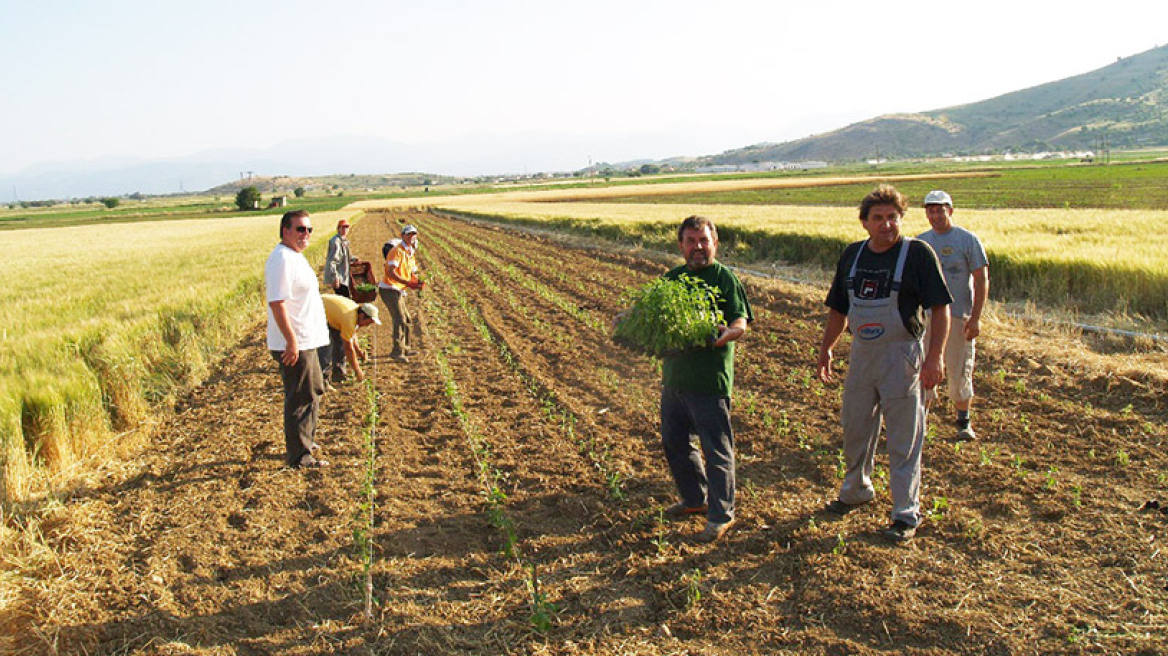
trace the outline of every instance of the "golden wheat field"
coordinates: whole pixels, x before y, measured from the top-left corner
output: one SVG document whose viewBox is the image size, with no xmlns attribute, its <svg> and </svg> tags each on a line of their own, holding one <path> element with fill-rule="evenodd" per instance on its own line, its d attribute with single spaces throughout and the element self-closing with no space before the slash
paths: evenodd
<svg viewBox="0 0 1168 656">
<path fill-rule="evenodd" d="M 10 231 L 0 245 L 0 254 L 6 266 L 6 283 L 0 291 L 0 448 L 3 467 L 0 489 L 9 499 L 25 496 L 36 472 L 49 475 L 67 469 L 74 460 L 93 452 L 96 442 L 113 431 L 129 428 L 150 416 L 149 407 L 164 401 L 177 385 L 190 384 L 204 376 L 213 351 L 237 339 L 236 323 L 261 311 L 259 297 L 264 259 L 278 240 L 279 217 L 259 216 L 201 220 L 114 224 Z M 316 221 L 323 227 L 353 211 L 317 214 Z"/>
<path fill-rule="evenodd" d="M 978 234 L 987 248 L 994 280 L 992 296 L 1000 300 L 1030 301 L 1080 313 L 1134 314 L 1162 322 L 1168 315 L 1168 237 L 1161 228 L 1168 220 L 1168 211 L 1095 209 L 958 210 L 953 222 Z M 724 233 L 724 255 L 740 261 L 785 260 L 830 267 L 843 244 L 865 237 L 854 208 L 816 206 L 610 203 L 589 201 L 620 194 L 612 189 L 563 190 L 532 196 L 532 192 L 437 199 L 433 208 L 508 222 L 597 234 L 656 247 L 669 247 L 673 225 L 689 214 L 702 214 L 714 219 Z M 906 216 L 901 232 L 911 237 L 930 228 L 921 208 L 912 207 Z M 687 193 L 730 189 L 728 183 L 704 182 L 675 185 Z M 364 207 L 393 206 L 394 202 L 366 201 Z M 731 181 L 741 186 L 751 181 Z M 557 202 L 534 202 L 537 198 Z"/>
</svg>

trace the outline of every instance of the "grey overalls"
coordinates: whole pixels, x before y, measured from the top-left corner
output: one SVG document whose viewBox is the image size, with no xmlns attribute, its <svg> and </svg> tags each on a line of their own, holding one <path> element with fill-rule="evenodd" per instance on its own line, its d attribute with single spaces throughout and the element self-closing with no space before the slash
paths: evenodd
<svg viewBox="0 0 1168 656">
<path fill-rule="evenodd" d="M 906 330 L 898 309 L 898 298 L 911 238 L 903 238 L 893 276 L 889 298 L 861 299 L 856 296 L 854 281 L 859 260 L 868 242 L 862 243 L 848 275 L 847 288 L 850 296 L 848 326 L 853 338 L 844 389 L 841 416 L 846 474 L 839 495 L 840 500 L 849 504 L 866 503 L 875 497 L 871 479 L 882 418 L 886 429 L 889 456 L 890 486 L 893 505 L 892 518 L 916 527 L 919 521 L 919 497 L 922 447 L 925 429 L 925 411 L 920 392 L 919 376 L 923 361 L 923 342 Z"/>
</svg>

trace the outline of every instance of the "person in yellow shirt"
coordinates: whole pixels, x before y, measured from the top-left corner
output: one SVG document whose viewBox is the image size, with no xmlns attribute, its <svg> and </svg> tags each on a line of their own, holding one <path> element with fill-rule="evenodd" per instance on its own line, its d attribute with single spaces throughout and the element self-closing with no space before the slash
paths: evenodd
<svg viewBox="0 0 1168 656">
<path fill-rule="evenodd" d="M 381 324 L 378 308 L 371 303 L 358 304 L 350 299 L 334 294 L 322 294 L 321 298 L 324 305 L 330 341 L 329 347 L 320 350 L 322 371 L 329 375 L 334 383 L 341 383 L 345 377 L 345 359 L 349 363 L 358 381 L 363 381 L 365 377 L 359 362 L 367 357 L 354 337 L 358 328 L 372 324 Z"/>
<path fill-rule="evenodd" d="M 402 230 L 401 241 L 390 249 L 386 256 L 383 279 L 379 284 L 379 292 L 393 320 L 393 334 L 394 344 L 391 358 L 403 362 L 408 362 L 408 357 L 417 353 L 410 348 L 410 327 L 411 317 L 405 303 L 406 290 L 421 290 L 425 284 L 419 279 L 415 256 L 418 231 L 414 225 L 406 225 Z"/>
</svg>

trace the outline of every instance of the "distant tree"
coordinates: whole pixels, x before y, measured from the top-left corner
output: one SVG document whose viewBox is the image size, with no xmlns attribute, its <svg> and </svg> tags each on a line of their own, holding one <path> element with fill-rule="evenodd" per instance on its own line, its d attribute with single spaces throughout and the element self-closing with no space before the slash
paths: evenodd
<svg viewBox="0 0 1168 656">
<path fill-rule="evenodd" d="M 423 185 L 426 186 L 432 186 L 433 182 L 431 178 L 427 178 L 423 180 Z"/>
<path fill-rule="evenodd" d="M 293 192 L 296 198 L 301 198 L 305 195 L 306 191 L 304 187 L 301 186 L 296 188 Z"/>
<path fill-rule="evenodd" d="M 136 200 L 144 200 L 145 196 L 140 192 L 135 192 L 127 196 L 131 199 Z"/>
<path fill-rule="evenodd" d="M 646 175 L 653 175 L 657 174 L 661 172 L 661 166 L 654 164 L 645 164 L 640 167 L 640 173 Z"/>
<path fill-rule="evenodd" d="M 261 198 L 260 193 L 255 186 L 249 186 L 241 189 L 237 194 L 235 198 L 236 206 L 241 210 L 250 210 L 256 207 Z"/>
<path fill-rule="evenodd" d="M 120 199 L 116 197 L 105 197 L 100 199 L 100 202 L 106 207 L 110 209 L 116 208 L 120 203 Z"/>
</svg>

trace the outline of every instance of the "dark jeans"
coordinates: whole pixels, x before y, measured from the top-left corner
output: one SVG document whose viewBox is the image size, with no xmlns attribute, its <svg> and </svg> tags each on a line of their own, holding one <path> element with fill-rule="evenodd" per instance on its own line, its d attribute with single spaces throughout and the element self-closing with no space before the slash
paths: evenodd
<svg viewBox="0 0 1168 656">
<path fill-rule="evenodd" d="M 323 376 L 330 377 L 333 382 L 339 382 L 343 380 L 346 374 L 346 362 L 345 347 L 339 330 L 334 329 L 330 326 L 328 330 L 330 339 L 330 345 L 317 349 Z"/>
<path fill-rule="evenodd" d="M 272 356 L 278 362 L 284 390 L 284 431 L 286 450 L 285 462 L 291 466 L 297 466 L 304 455 L 310 453 L 315 444 L 314 436 L 319 414 L 319 400 L 324 392 L 324 382 L 316 349 L 301 351 L 295 366 L 286 366 L 281 360 L 283 352 L 271 351 Z"/>
<path fill-rule="evenodd" d="M 350 289 L 348 285 L 341 284 L 337 288 L 335 292 L 337 295 L 348 298 L 351 298 L 351 294 Z"/>
<path fill-rule="evenodd" d="M 662 442 L 669 467 L 683 502 L 690 508 L 708 504 L 707 520 L 717 523 L 729 522 L 734 516 L 735 490 L 736 485 L 735 472 L 734 441 L 730 418 L 730 398 L 663 387 L 661 397 L 661 428 Z M 696 437 L 700 445 L 700 454 L 691 441 Z"/>
</svg>

